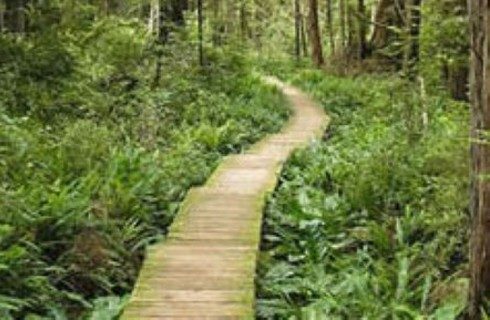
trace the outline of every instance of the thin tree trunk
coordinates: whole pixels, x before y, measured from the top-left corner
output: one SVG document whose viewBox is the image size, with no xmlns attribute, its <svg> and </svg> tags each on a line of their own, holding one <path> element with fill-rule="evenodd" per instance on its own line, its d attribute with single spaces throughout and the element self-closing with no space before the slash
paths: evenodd
<svg viewBox="0 0 490 320">
<path fill-rule="evenodd" d="M 5 27 L 4 28 L 5 11 L 5 4 L 3 0 L 1 1 L 0 2 L 0 33 L 3 32 Z"/>
<path fill-rule="evenodd" d="M 294 6 L 295 26 L 295 55 L 298 62 L 301 58 L 301 15 L 300 0 L 294 0 Z"/>
<path fill-rule="evenodd" d="M 307 31 L 306 33 L 305 23 L 305 19 L 303 13 L 301 13 L 301 17 L 300 21 L 301 25 L 301 40 L 303 52 L 303 56 L 306 57 L 308 56 Z"/>
<path fill-rule="evenodd" d="M 367 19 L 365 3 L 364 0 L 358 0 L 358 55 L 358 59 L 361 60 L 365 59 L 367 55 L 367 45 L 366 40 L 367 30 L 367 26 L 366 19 Z"/>
<path fill-rule="evenodd" d="M 340 0 L 339 2 L 340 28 L 340 33 L 341 45 L 342 51 L 345 50 L 346 44 L 346 5 L 345 0 Z"/>
<path fill-rule="evenodd" d="M 199 64 L 200 66 L 204 66 L 204 58 L 203 39 L 203 25 L 204 21 L 203 12 L 203 0 L 197 0 L 198 24 L 198 52 Z"/>
<path fill-rule="evenodd" d="M 395 20 L 394 7 L 394 0 L 380 0 L 377 5 L 374 17 L 374 29 L 370 40 L 371 46 L 375 49 L 381 49 L 387 46 L 389 39 L 389 26 L 398 27 L 402 27 L 397 24 L 390 23 L 390 20 Z"/>
<path fill-rule="evenodd" d="M 490 72 L 489 55 L 490 9 L 488 0 L 469 0 L 471 40 L 471 53 L 472 57 L 471 70 L 471 77 L 472 127 L 471 131 L 472 187 L 471 205 L 472 221 L 472 231 L 470 245 L 470 274 L 471 272 L 469 299 L 469 319 L 480 319 L 480 309 L 483 299 L 490 292 L 490 181 L 487 177 L 490 173 L 490 145 L 485 142 L 485 134 L 490 128 Z"/>
<path fill-rule="evenodd" d="M 161 2 L 165 0 L 156 0 L 152 5 L 152 13 L 150 19 L 151 23 L 150 26 L 156 33 L 156 39 L 157 45 L 163 46 L 167 40 L 167 30 L 165 20 L 165 14 L 166 10 L 162 7 L 165 5 Z M 163 57 L 163 53 L 161 50 L 157 50 L 156 57 L 156 62 L 155 75 L 152 87 L 155 88 L 160 84 L 161 75 L 163 65 L 162 61 Z"/>
<path fill-rule="evenodd" d="M 248 17 L 247 4 L 245 0 L 242 0 L 240 7 L 240 35 L 242 40 L 244 41 L 247 39 L 248 31 Z"/>
<path fill-rule="evenodd" d="M 354 20 L 354 16 L 353 12 L 354 12 L 353 8 L 350 4 L 346 7 L 347 27 L 347 47 L 348 51 L 347 54 L 351 55 L 351 50 L 354 46 L 355 37 Z"/>
<path fill-rule="evenodd" d="M 329 37 L 330 47 L 331 54 L 334 55 L 335 53 L 335 40 L 333 26 L 333 15 L 332 4 L 332 0 L 326 0 L 326 9 L 327 25 Z"/>
<path fill-rule="evenodd" d="M 160 20 L 161 22 L 160 16 L 161 12 L 160 5 L 160 0 L 153 0 L 150 4 L 150 15 L 148 21 L 148 31 L 157 35 L 157 39 L 159 39 L 160 25 Z"/>
<path fill-rule="evenodd" d="M 320 33 L 318 15 L 318 5 L 317 0 L 308 0 L 309 6 L 308 21 L 309 27 L 308 25 L 310 43 L 312 51 L 311 53 L 313 62 L 317 67 L 319 67 L 324 64 L 324 60 Z"/>
</svg>

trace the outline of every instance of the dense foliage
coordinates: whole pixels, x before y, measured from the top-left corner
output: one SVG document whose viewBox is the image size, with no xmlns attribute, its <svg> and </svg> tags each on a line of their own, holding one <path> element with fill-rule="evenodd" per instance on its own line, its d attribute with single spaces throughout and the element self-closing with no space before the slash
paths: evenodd
<svg viewBox="0 0 490 320">
<path fill-rule="evenodd" d="M 410 84 L 395 78 L 371 78 L 346 79 L 328 76 L 316 71 L 290 72 L 287 68 L 273 67 L 280 75 L 313 94 L 333 118 L 333 124 L 328 134 L 328 141 L 319 141 L 293 155 L 283 170 L 279 186 L 268 202 L 264 225 L 263 251 L 259 269 L 258 316 L 265 319 L 423 319 L 455 319 L 465 308 L 468 281 L 464 271 L 467 263 L 467 175 L 467 107 L 442 96 L 423 96 Z"/>
<path fill-rule="evenodd" d="M 239 152 L 268 133 L 279 130 L 289 115 L 287 103 L 278 91 L 261 83 L 260 74 L 273 74 L 313 94 L 333 120 L 325 139 L 293 154 L 281 174 L 280 183 L 267 204 L 258 280 L 258 318 L 270 319 L 456 319 L 465 307 L 468 283 L 468 114 L 466 102 L 468 98 L 469 34 L 466 0 L 236 0 L 0 0 L 0 319 L 117 319 L 139 271 L 146 246 L 163 238 L 189 188 L 204 183 L 223 155 Z M 318 71 L 310 70 L 309 60 L 316 60 Z"/>
<path fill-rule="evenodd" d="M 224 52 L 209 56 L 209 66 L 204 70 L 196 66 L 192 47 L 182 40 L 165 49 L 160 83 L 154 85 L 154 39 L 139 21 L 112 16 L 92 23 L 53 26 L 21 38 L 10 34 L 0 35 L 0 207 L 0 318 L 103 319 L 117 314 L 121 304 L 120 297 L 129 292 L 137 275 L 145 246 L 163 236 L 188 189 L 205 181 L 223 154 L 239 151 L 265 134 L 279 129 L 288 115 L 287 105 L 276 90 L 266 86 L 251 71 L 245 58 L 237 52 Z"/>
</svg>

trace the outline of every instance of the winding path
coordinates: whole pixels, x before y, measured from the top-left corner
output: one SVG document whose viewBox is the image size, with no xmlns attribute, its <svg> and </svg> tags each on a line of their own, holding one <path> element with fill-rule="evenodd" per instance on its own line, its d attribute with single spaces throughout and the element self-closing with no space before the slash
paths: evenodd
<svg viewBox="0 0 490 320">
<path fill-rule="evenodd" d="M 190 191 L 165 241 L 150 248 L 131 299 L 121 319 L 126 320 L 167 319 L 254 319 L 254 280 L 265 196 L 274 189 L 281 166 L 293 150 L 320 136 L 328 123 L 328 118 L 319 107 L 300 91 L 284 84 L 273 78 L 265 78 L 268 83 L 278 86 L 292 103 L 295 112 L 288 124 L 280 133 L 268 136 L 246 153 L 227 157 L 204 186 Z"/>
</svg>

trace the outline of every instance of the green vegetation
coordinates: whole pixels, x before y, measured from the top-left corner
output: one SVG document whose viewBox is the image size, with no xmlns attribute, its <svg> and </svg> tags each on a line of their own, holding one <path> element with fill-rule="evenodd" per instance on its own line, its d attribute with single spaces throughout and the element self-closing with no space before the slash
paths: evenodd
<svg viewBox="0 0 490 320">
<path fill-rule="evenodd" d="M 479 320 L 490 313 L 490 305 L 484 301 L 490 289 L 490 249 L 490 147 L 488 131 L 490 127 L 490 66 L 488 1 L 469 0 L 0 0 L 0 320 L 75 319 L 100 320 L 118 318 L 135 283 L 148 245 L 163 240 L 189 189 L 204 183 L 224 155 L 240 152 L 269 133 L 279 131 L 291 113 L 280 91 L 261 82 L 261 75 L 273 74 L 312 95 L 332 118 L 332 124 L 324 138 L 293 154 L 285 166 L 276 190 L 267 202 L 258 275 L 258 319 L 463 319 Z"/>
<path fill-rule="evenodd" d="M 301 71 L 274 66 L 277 74 L 311 93 L 334 118 L 328 141 L 319 141 L 293 155 L 283 170 L 279 186 L 268 202 L 264 226 L 263 251 L 259 269 L 258 316 L 265 319 L 442 319 L 456 319 L 465 307 L 468 282 L 465 272 L 467 260 L 467 205 L 468 173 L 467 106 L 463 103 L 457 103 L 442 95 L 422 97 L 412 84 L 393 77 L 361 77 L 356 79 L 340 78 L 309 70 Z"/>
<path fill-rule="evenodd" d="M 188 59 L 166 53 L 163 66 L 164 72 L 156 90 L 152 90 L 155 57 L 151 49 L 154 39 L 146 33 L 143 24 L 135 20 L 112 17 L 96 22 L 72 26 L 54 26 L 23 38 L 8 34 L 0 35 L 0 207 L 0 319 L 37 319 L 41 317 L 56 319 L 107 319 L 97 315 L 104 311 L 117 315 L 121 296 L 130 292 L 141 263 L 145 246 L 163 236 L 188 189 L 205 181 L 223 155 L 241 150 L 267 133 L 278 130 L 288 115 L 287 105 L 277 90 L 267 87 L 253 74 L 245 57 L 236 52 L 223 52 L 209 57 L 209 68 L 201 70 L 192 59 L 193 46 L 177 43 L 171 48 L 187 54 Z"/>
</svg>

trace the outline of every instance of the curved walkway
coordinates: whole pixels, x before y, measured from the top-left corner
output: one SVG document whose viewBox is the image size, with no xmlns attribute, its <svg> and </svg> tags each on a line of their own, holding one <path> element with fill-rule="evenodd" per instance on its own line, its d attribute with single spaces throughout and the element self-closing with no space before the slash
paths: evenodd
<svg viewBox="0 0 490 320">
<path fill-rule="evenodd" d="M 328 124 L 328 119 L 321 109 L 297 89 L 286 85 L 273 78 L 265 78 L 268 83 L 278 86 L 292 103 L 295 112 L 289 123 L 280 133 L 268 136 L 246 153 L 227 157 L 218 168 L 206 185 L 190 191 L 165 241 L 150 248 L 131 299 L 122 317 L 123 320 L 167 319 L 254 319 L 254 288 L 255 268 L 259 245 L 262 213 L 266 195 L 274 189 L 282 164 L 293 150 L 320 136 Z"/>
</svg>

